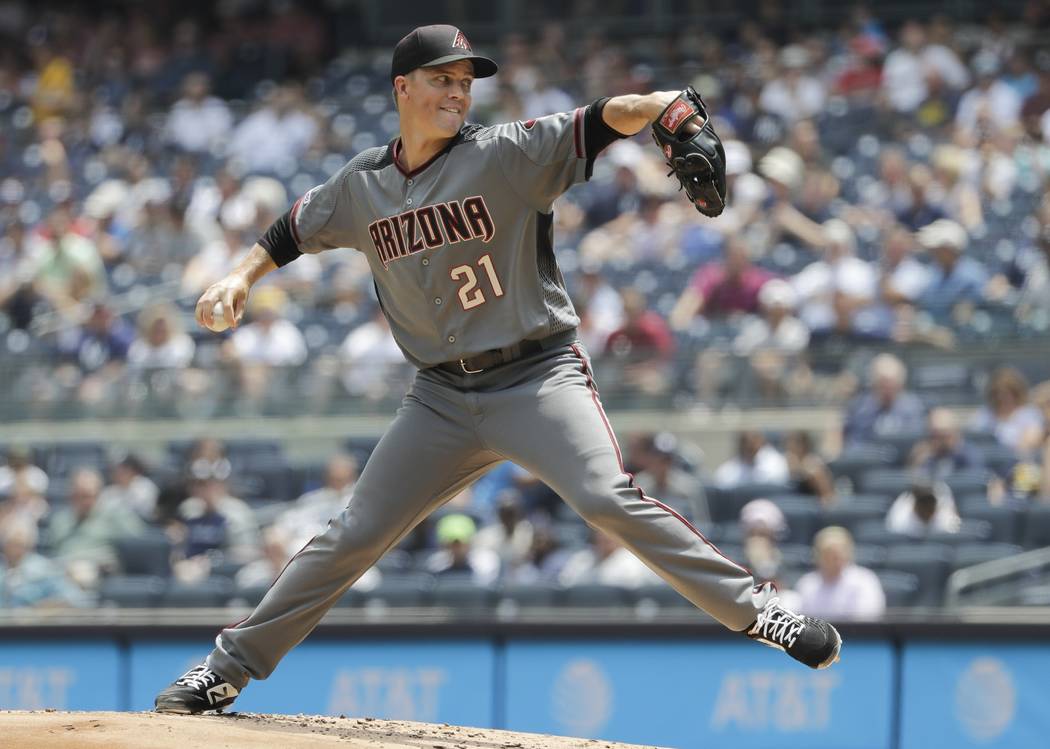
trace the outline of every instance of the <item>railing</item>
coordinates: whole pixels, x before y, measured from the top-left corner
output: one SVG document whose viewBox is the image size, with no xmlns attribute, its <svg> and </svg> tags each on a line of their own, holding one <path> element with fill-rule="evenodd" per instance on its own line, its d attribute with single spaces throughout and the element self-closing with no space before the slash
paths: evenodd
<svg viewBox="0 0 1050 749">
<path fill-rule="evenodd" d="M 63 422 L 96 419 L 180 420 L 187 419 L 328 417 L 388 414 L 399 402 L 415 373 L 409 364 L 344 360 L 338 349 L 350 327 L 307 321 L 299 322 L 311 354 L 300 366 L 269 368 L 251 397 L 244 392 L 241 369 L 221 356 L 222 337 L 191 330 L 198 343 L 194 365 L 187 370 L 137 369 L 121 365 L 110 371 L 86 398 L 82 385 L 91 370 L 57 355 L 54 337 L 12 330 L 0 333 L 0 422 Z M 988 372 L 1005 362 L 1021 369 L 1033 385 L 1050 378 L 1050 366 L 1043 341 L 1005 338 L 969 343 L 950 350 L 837 340 L 815 345 L 798 357 L 786 357 L 775 382 L 766 381 L 749 357 L 731 352 L 732 324 L 721 324 L 722 332 L 706 338 L 680 337 L 677 351 L 670 360 L 624 358 L 593 351 L 603 401 L 608 408 L 620 411 L 704 412 L 761 409 L 771 410 L 822 409 L 840 410 L 848 397 L 862 385 L 869 360 L 876 353 L 890 349 L 902 357 L 910 368 L 909 388 L 934 405 L 972 407 L 981 403 Z M 345 385 L 358 371 L 372 383 L 365 393 L 350 392 Z M 797 360 L 808 374 L 798 388 L 788 375 Z M 43 318 L 39 330 L 52 330 L 58 321 Z M 136 303 L 126 296 L 114 298 L 117 305 Z"/>
<path fill-rule="evenodd" d="M 946 597 L 946 608 L 951 609 L 967 606 L 965 596 L 970 596 L 978 603 L 986 605 L 1001 605 L 1016 601 L 1028 591 L 1033 590 L 1033 576 L 1042 574 L 1044 584 L 1037 589 L 1045 590 L 1045 581 L 1050 575 L 1050 547 L 1026 552 L 1009 557 L 990 561 L 955 571 L 948 579 Z"/>
</svg>

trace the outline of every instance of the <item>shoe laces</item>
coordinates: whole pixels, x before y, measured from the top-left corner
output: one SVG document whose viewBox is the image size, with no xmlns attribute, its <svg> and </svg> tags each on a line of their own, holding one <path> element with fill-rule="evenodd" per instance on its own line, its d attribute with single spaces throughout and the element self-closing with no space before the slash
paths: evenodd
<svg viewBox="0 0 1050 749">
<path fill-rule="evenodd" d="M 215 685 L 221 680 L 220 676 L 203 664 L 190 670 L 176 681 L 176 685 L 187 686 L 197 690 L 202 690 Z"/>
<path fill-rule="evenodd" d="M 793 647 L 798 637 L 806 625 L 804 618 L 780 606 L 774 598 L 758 615 L 755 624 L 752 628 L 751 634 L 768 639 L 785 647 Z"/>
</svg>

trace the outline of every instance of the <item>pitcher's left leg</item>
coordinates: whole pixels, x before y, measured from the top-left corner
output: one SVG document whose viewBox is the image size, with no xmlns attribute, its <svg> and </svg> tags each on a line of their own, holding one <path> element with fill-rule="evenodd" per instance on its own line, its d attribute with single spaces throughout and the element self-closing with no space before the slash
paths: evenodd
<svg viewBox="0 0 1050 749">
<path fill-rule="evenodd" d="M 506 390 L 484 394 L 485 416 L 480 430 L 487 447 L 517 463 L 545 482 L 588 522 L 618 540 L 686 598 L 731 629 L 742 630 L 753 624 L 766 602 L 775 594 L 770 585 L 757 586 L 750 572 L 720 553 L 695 527 L 657 499 L 645 494 L 624 469 L 620 450 L 592 382 L 586 360 L 576 352 L 566 350 L 543 376 L 528 380 Z"/>
</svg>

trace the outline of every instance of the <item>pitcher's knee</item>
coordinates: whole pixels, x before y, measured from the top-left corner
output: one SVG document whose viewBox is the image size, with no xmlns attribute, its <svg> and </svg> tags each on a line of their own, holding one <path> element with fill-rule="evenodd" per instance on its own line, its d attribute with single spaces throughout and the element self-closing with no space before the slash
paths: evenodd
<svg viewBox="0 0 1050 749">
<path fill-rule="evenodd" d="M 365 522 L 352 518 L 341 522 L 338 517 L 332 521 L 332 525 L 320 539 L 323 544 L 329 548 L 340 562 L 358 562 L 370 565 L 381 556 L 393 539 L 393 532 L 369 522 Z"/>
</svg>

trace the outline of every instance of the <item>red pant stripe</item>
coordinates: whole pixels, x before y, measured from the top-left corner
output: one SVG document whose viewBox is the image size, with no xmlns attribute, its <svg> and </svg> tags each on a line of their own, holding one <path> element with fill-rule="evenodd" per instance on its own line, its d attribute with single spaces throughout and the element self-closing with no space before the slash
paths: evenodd
<svg viewBox="0 0 1050 749">
<path fill-rule="evenodd" d="M 597 387 L 591 375 L 588 364 L 576 345 L 572 345 L 572 349 L 581 362 L 581 370 L 587 379 L 587 385 L 591 391 L 592 399 L 605 426 L 608 435 L 613 445 L 621 472 L 628 477 L 628 485 L 637 491 L 641 500 L 654 505 L 664 510 L 682 523 L 708 546 L 720 556 L 735 566 L 751 574 L 750 570 L 736 562 L 724 554 L 684 517 L 665 504 L 653 498 L 646 496 L 642 489 L 634 484 L 634 476 L 626 470 L 617 440 L 599 399 Z"/>
</svg>

